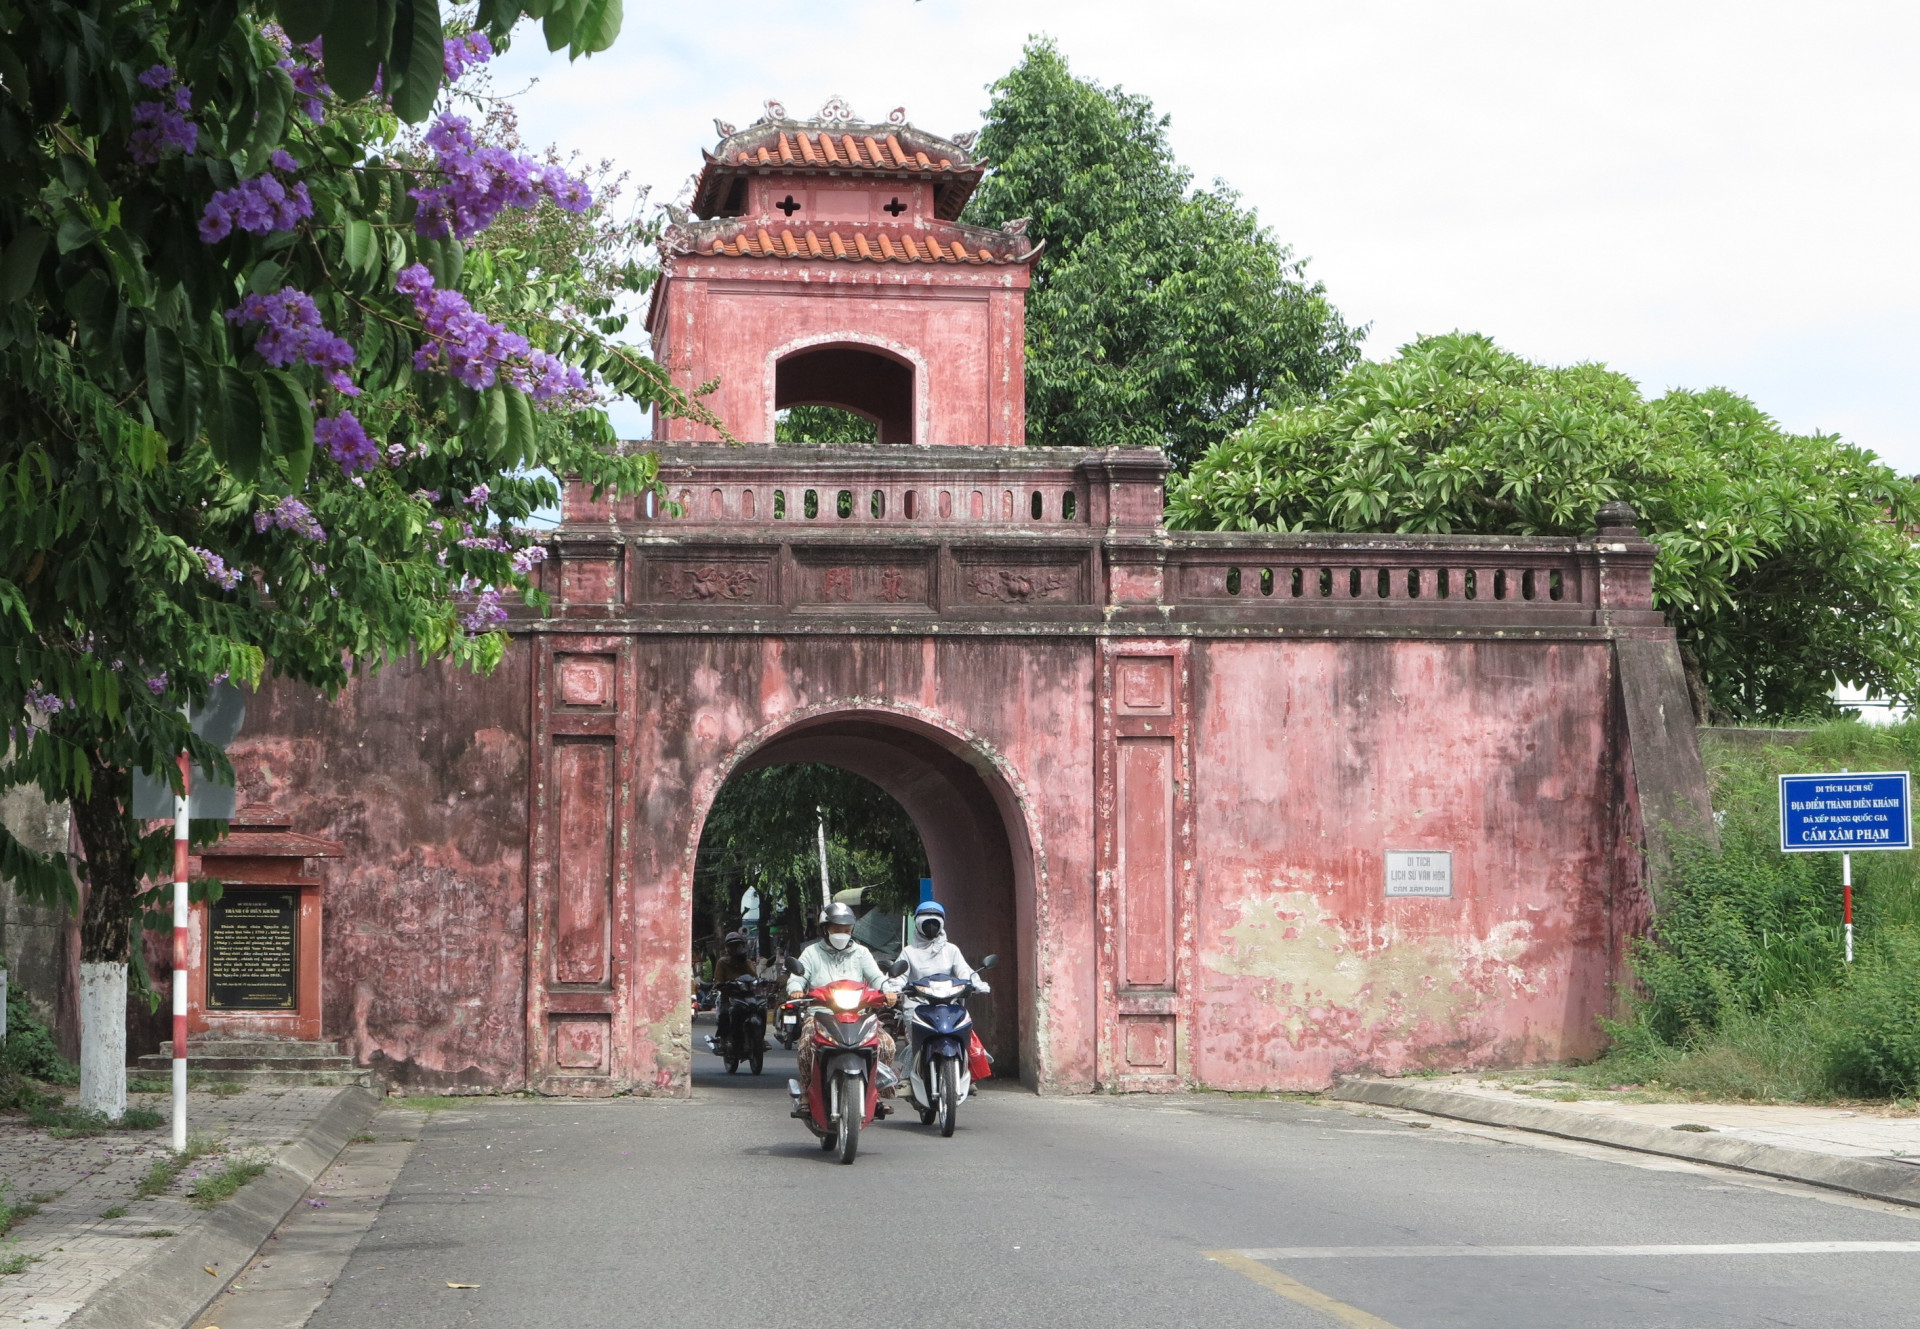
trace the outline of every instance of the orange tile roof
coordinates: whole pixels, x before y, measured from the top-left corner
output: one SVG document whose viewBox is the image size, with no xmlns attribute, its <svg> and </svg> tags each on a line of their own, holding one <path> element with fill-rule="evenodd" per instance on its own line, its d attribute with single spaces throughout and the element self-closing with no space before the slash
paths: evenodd
<svg viewBox="0 0 1920 1329">
<path fill-rule="evenodd" d="M 1017 245 L 982 243 L 992 232 L 975 237 L 949 235 L 945 240 L 926 233 L 853 226 L 822 231 L 813 228 L 769 230 L 765 225 L 741 229 L 730 238 L 717 238 L 693 245 L 693 252 L 709 256 L 813 259 L 831 261 L 920 264 L 1025 264 L 1038 254 L 1038 248 L 1020 240 Z"/>
<path fill-rule="evenodd" d="M 810 134 L 804 130 L 780 131 L 774 143 L 760 145 L 756 150 L 737 150 L 731 164 L 746 166 L 836 167 L 894 172 L 953 171 L 957 167 L 952 157 L 944 154 L 934 159 L 922 150 L 907 151 L 894 133 L 888 133 L 882 141 L 870 133 L 833 135 L 823 130 Z M 963 162 L 957 168 L 964 171 L 974 169 L 972 163 Z"/>
<path fill-rule="evenodd" d="M 960 141 L 939 137 L 905 123 L 869 124 L 846 120 L 801 122 L 784 119 L 764 119 L 744 130 L 728 132 L 716 149 L 708 153 L 694 189 L 691 210 L 700 217 L 713 218 L 728 212 L 743 175 L 772 173 L 874 175 L 932 180 L 936 215 L 945 220 L 956 220 L 988 165 L 970 153 L 971 137 L 962 134 Z"/>
</svg>

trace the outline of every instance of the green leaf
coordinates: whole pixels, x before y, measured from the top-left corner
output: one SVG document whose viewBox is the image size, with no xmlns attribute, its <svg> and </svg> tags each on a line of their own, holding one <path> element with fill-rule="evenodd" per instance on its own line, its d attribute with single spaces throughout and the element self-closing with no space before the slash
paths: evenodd
<svg viewBox="0 0 1920 1329">
<path fill-rule="evenodd" d="M 531 402 L 525 393 L 510 388 L 505 391 L 507 413 L 506 454 L 499 463 L 503 469 L 511 469 L 527 463 L 532 459 L 536 442 L 535 427 Z"/>
<path fill-rule="evenodd" d="M 283 371 L 269 369 L 255 376 L 260 402 L 267 451 L 275 457 L 288 458 L 311 450 L 313 434 L 313 418 L 306 394 L 292 376 Z"/>
<path fill-rule="evenodd" d="M 576 56 L 608 49 L 618 36 L 622 26 L 623 12 L 622 0 L 584 0 L 573 36 L 572 54 Z"/>
<path fill-rule="evenodd" d="M 355 101 L 370 93 L 382 62 L 388 58 L 394 18 L 394 0 L 346 0 L 333 6 L 324 26 L 323 64 L 326 80 L 336 96 L 348 101 Z"/>
<path fill-rule="evenodd" d="M 247 175 L 256 175 L 265 169 L 272 152 L 280 146 L 285 136 L 288 116 L 294 102 L 294 88 L 289 75 L 282 69 L 270 65 L 261 70 L 258 77 L 257 115 L 247 140 Z"/>
<path fill-rule="evenodd" d="M 230 365 L 218 367 L 213 376 L 219 387 L 217 399 L 206 403 L 206 425 L 214 455 L 239 479 L 250 482 L 257 477 L 261 458 L 263 426 L 259 400 L 245 373 Z"/>
<path fill-rule="evenodd" d="M 331 16 L 335 0 L 278 0 L 275 10 L 281 26 L 291 40 L 297 44 L 304 44 L 321 35 Z M 347 0 L 350 5 L 360 0 Z"/>
<path fill-rule="evenodd" d="M 400 7 L 395 24 L 393 58 L 388 62 L 394 74 L 392 102 L 395 113 L 404 121 L 412 123 L 424 120 L 431 111 L 442 79 L 444 60 L 444 37 L 438 0 L 396 0 Z"/>
<path fill-rule="evenodd" d="M 346 264 L 358 277 L 365 278 L 371 275 L 370 270 L 378 254 L 375 243 L 376 233 L 371 223 L 361 218 L 349 218 L 343 225 L 343 257 Z"/>
<path fill-rule="evenodd" d="M 490 456 L 497 456 L 506 445 L 509 430 L 507 396 L 508 389 L 503 385 L 497 383 L 482 396 L 480 427 L 485 448 Z"/>
<path fill-rule="evenodd" d="M 33 287 L 39 264 L 49 238 L 46 231 L 36 226 L 22 228 L 0 257 L 0 304 L 10 303 L 24 298 Z"/>
<path fill-rule="evenodd" d="M 149 322 L 145 338 L 145 366 L 149 404 L 156 419 L 165 427 L 173 429 L 179 424 L 187 389 L 186 366 L 179 340 L 172 330 L 159 324 Z"/>
</svg>

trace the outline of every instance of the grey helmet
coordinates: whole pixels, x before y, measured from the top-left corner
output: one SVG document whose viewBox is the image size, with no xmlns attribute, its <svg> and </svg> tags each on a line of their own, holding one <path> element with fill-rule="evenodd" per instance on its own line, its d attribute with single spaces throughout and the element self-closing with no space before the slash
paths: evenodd
<svg viewBox="0 0 1920 1329">
<path fill-rule="evenodd" d="M 849 927 L 855 926 L 856 918 L 850 906 L 840 902 L 834 902 L 827 906 L 822 917 L 822 927 L 844 926 Z"/>
</svg>

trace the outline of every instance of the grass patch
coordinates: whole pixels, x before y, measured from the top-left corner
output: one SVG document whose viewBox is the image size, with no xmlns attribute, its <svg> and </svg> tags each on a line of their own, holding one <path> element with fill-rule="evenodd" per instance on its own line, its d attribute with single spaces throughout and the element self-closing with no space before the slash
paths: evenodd
<svg viewBox="0 0 1920 1329">
<path fill-rule="evenodd" d="M 1651 931 L 1633 949 L 1634 990 L 1626 1019 L 1606 1026 L 1614 1045 L 1599 1063 L 1562 1072 L 1583 1086 L 1628 1085 L 1643 1093 L 1688 1099 L 1773 1102 L 1906 1101 L 1920 1093 L 1920 852 L 1887 852 L 1855 855 L 1856 963 L 1844 963 L 1838 854 L 1785 855 L 1778 851 L 1777 775 L 1792 771 L 1912 769 L 1920 763 L 1920 719 L 1881 729 L 1845 720 L 1820 725 L 1797 747 L 1705 747 L 1721 846 L 1683 848 L 1660 888 Z"/>
<path fill-rule="evenodd" d="M 161 1238 L 170 1237 L 177 1234 L 175 1230 L 162 1228 L 156 1228 L 136 1234 L 141 1238 Z"/>
<path fill-rule="evenodd" d="M 39 1261 L 41 1257 L 27 1254 L 23 1252 L 15 1251 L 11 1253 L 0 1255 L 0 1277 L 23 1273 L 31 1264 Z M 12 1245 L 17 1243 L 7 1243 Z"/>
<path fill-rule="evenodd" d="M 127 1085 L 129 1093 L 165 1093 L 171 1091 L 171 1081 L 148 1077 L 130 1077 Z"/>
<path fill-rule="evenodd" d="M 153 1130 L 165 1124 L 166 1118 L 163 1114 L 144 1108 L 127 1108 L 120 1119 L 108 1119 L 104 1115 L 67 1106 L 59 1098 L 50 1098 L 26 1109 L 29 1123 L 45 1130 L 55 1138 L 85 1138 L 122 1130 Z"/>
<path fill-rule="evenodd" d="M 0 1237 L 38 1212 L 39 1202 L 33 1199 L 14 1201 L 12 1197 L 13 1185 L 0 1179 Z"/>
<path fill-rule="evenodd" d="M 232 1161 L 217 1172 L 200 1178 L 190 1190 L 189 1197 L 196 1208 L 208 1209 L 234 1195 L 247 1183 L 263 1174 L 267 1169 L 267 1163 L 253 1161 Z"/>
<path fill-rule="evenodd" d="M 467 1096 L 427 1095 L 423 1096 L 410 1096 L 389 1100 L 389 1105 L 412 1110 L 428 1112 L 436 1112 L 471 1106 L 471 1098 Z"/>
<path fill-rule="evenodd" d="M 116 1205 L 102 1212 L 99 1217 L 103 1221 L 108 1221 L 124 1217 L 129 1211 L 126 1205 Z"/>
<path fill-rule="evenodd" d="M 204 1136 L 191 1136 L 188 1141 L 186 1150 L 178 1154 L 171 1154 L 154 1160 L 146 1174 L 136 1186 L 135 1199 L 152 1199 L 164 1194 L 192 1161 L 212 1153 L 216 1147 L 214 1141 Z"/>
<path fill-rule="evenodd" d="M 349 1137 L 348 1144 L 368 1144 L 376 1142 L 376 1137 L 370 1133 L 362 1132 Z"/>
</svg>

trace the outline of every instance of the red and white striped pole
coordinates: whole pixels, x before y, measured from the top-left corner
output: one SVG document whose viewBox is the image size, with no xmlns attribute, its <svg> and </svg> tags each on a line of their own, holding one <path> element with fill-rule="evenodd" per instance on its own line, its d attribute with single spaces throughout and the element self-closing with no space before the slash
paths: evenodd
<svg viewBox="0 0 1920 1329">
<path fill-rule="evenodd" d="M 187 755 L 183 752 L 178 759 L 183 791 L 175 800 L 174 835 L 172 987 L 173 1029 L 172 1092 L 172 1145 L 177 1154 L 185 1151 L 187 1144 L 187 1054 L 189 957 L 188 952 L 189 899 L 188 886 L 189 811 L 191 766 Z"/>
</svg>

